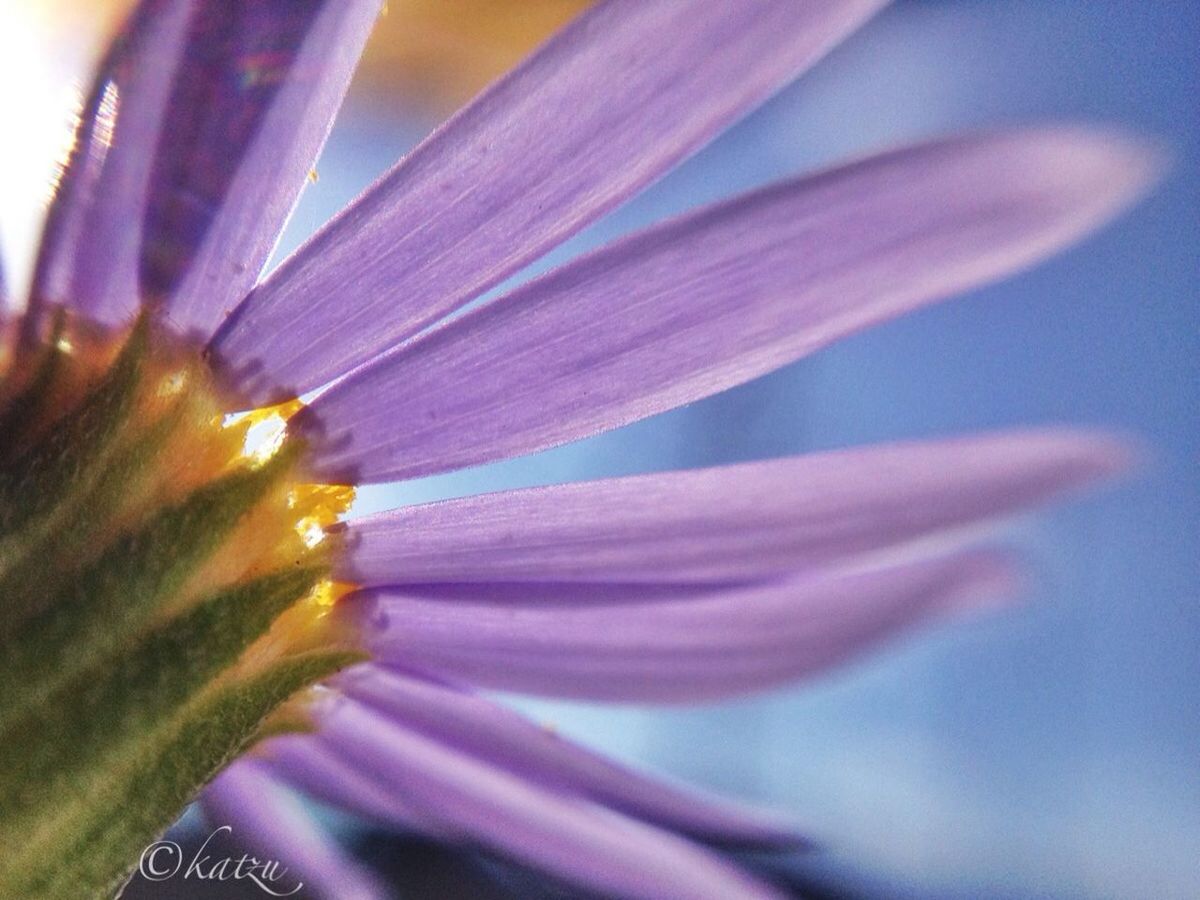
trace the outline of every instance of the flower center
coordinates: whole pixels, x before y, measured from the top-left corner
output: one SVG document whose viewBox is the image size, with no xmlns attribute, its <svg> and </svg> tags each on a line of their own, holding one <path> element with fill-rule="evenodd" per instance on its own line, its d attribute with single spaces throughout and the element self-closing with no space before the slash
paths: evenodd
<svg viewBox="0 0 1200 900">
<path fill-rule="evenodd" d="M 0 736 L 0 896 L 70 895 L 113 888 L 146 843 L 167 826 L 212 775 L 264 734 L 304 727 L 304 689 L 360 657 L 351 634 L 340 633 L 327 611 L 348 588 L 328 579 L 340 538 L 330 527 L 354 499 L 352 487 L 310 483 L 305 477 L 304 444 L 288 433 L 287 420 L 303 406 L 299 401 L 238 414 L 197 351 L 142 319 L 126 332 L 110 333 L 60 313 L 45 341 L 0 351 Z"/>
</svg>

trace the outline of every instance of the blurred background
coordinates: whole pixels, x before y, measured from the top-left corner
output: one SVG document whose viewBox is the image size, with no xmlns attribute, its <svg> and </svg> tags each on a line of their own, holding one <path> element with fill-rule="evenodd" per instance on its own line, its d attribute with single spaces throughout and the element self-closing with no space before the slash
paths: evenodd
<svg viewBox="0 0 1200 900">
<path fill-rule="evenodd" d="M 1200 895 L 1200 167 L 1200 4 L 1167 0 L 901 0 L 807 76 L 645 194 L 543 261 L 542 268 L 661 216 L 844 157 L 956 129 L 1055 119 L 1108 122 L 1161 138 L 1174 153 L 1175 168 L 1153 196 L 1094 240 L 1017 279 L 864 334 L 752 384 L 608 435 L 518 461 L 361 493 L 360 510 L 506 487 L 711 464 L 878 441 L 1012 425 L 1063 422 L 1099 425 L 1132 434 L 1150 449 L 1148 465 L 1122 486 L 1018 524 L 1005 535 L 1030 563 L 1025 604 L 1005 613 L 924 633 L 823 679 L 747 701 L 672 711 L 512 701 L 579 739 L 629 761 L 793 814 L 822 845 L 811 857 L 771 863 L 820 895 L 858 897 L 1194 898 Z M 349 101 L 280 251 L 285 253 L 382 172 L 475 89 L 584 4 L 565 0 L 392 0 Z M 74 0 L 0 0 L 0 229 L 10 281 L 23 283 L 49 181 L 89 61 L 114 9 Z M 346 832 L 366 856 L 407 858 L 395 877 L 446 887 L 428 896 L 482 896 L 495 868 L 352 829 Z M 533 896 L 534 887 L 508 871 L 514 895 Z"/>
</svg>

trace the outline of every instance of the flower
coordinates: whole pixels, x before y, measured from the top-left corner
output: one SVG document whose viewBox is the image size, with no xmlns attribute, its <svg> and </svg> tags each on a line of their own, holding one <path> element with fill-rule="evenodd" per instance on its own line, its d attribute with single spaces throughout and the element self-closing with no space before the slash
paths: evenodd
<svg viewBox="0 0 1200 900">
<path fill-rule="evenodd" d="M 1012 568 L 1000 555 L 966 546 L 982 526 L 1120 469 L 1127 453 L 1112 437 L 1067 429 L 1018 431 L 486 495 L 347 519 L 353 485 L 421 476 L 542 449 L 633 421 L 754 378 L 850 333 L 1033 264 L 1106 221 L 1145 188 L 1155 163 L 1142 143 L 1113 133 L 1063 126 L 961 136 L 892 151 L 696 211 L 619 240 L 468 310 L 484 294 L 647 184 L 815 61 L 882 5 L 874 0 L 606 2 L 585 14 L 446 124 L 264 280 L 258 278 L 317 153 L 379 7 L 375 0 L 144 0 L 101 64 L 51 209 L 26 310 L 7 323 L 0 458 L 1 680 L 0 836 L 13 851 L 0 865 L 0 894 L 76 896 L 110 888 L 198 791 L 212 813 L 272 857 L 293 859 L 311 885 L 335 896 L 375 892 L 371 878 L 324 843 L 281 785 L 381 821 L 485 845 L 597 890 L 628 897 L 772 896 L 772 887 L 733 867 L 702 844 L 792 845 L 789 825 L 647 779 L 562 740 L 475 692 L 495 688 L 588 699 L 672 702 L 730 696 L 791 681 L 839 662 L 920 621 L 991 601 L 1011 590 Z"/>
</svg>

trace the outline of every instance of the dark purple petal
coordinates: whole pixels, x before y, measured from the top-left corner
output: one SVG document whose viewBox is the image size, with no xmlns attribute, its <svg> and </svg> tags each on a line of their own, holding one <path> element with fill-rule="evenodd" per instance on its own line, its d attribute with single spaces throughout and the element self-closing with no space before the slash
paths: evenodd
<svg viewBox="0 0 1200 900">
<path fill-rule="evenodd" d="M 429 582 L 710 581 L 756 578 L 823 565 L 970 526 L 1041 503 L 1064 491 L 1116 472 L 1129 453 L 1110 437 L 1060 430 L 1040 430 L 856 449 L 702 470 L 649 475 L 496 493 L 398 509 L 347 523 L 347 547 L 337 576 L 363 586 Z"/>
<path fill-rule="evenodd" d="M 143 0 L 114 40 L 99 67 L 75 133 L 74 144 L 49 212 L 36 264 L 30 300 L 35 307 L 48 303 L 73 306 L 99 322 L 116 323 L 132 316 L 140 304 L 139 259 L 148 188 L 163 114 L 181 63 L 194 0 Z"/>
<path fill-rule="evenodd" d="M 349 701 L 328 706 L 321 719 L 318 739 L 330 755 L 346 761 L 365 776 L 377 781 L 380 791 L 411 799 L 445 825 L 447 831 L 568 879 L 615 896 L 653 900 L 661 898 L 768 898 L 778 894 L 700 847 L 674 835 L 501 768 L 389 720 L 360 705 Z"/>
<path fill-rule="evenodd" d="M 703 0 L 609 0 L 585 14 L 438 131 L 271 276 L 216 336 L 212 346 L 242 377 L 242 387 L 258 400 L 312 389 L 366 361 L 476 297 L 650 183 L 808 67 L 883 4 L 883 0 L 750 0 L 716 4 Z"/>
<path fill-rule="evenodd" d="M 141 257 L 142 288 L 148 299 L 164 298 L 167 317 L 176 328 L 209 334 L 255 284 L 278 239 L 330 129 L 368 35 L 380 11 L 381 0 L 204 0 L 193 20 L 183 65 L 168 105 L 152 173 Z"/>
<path fill-rule="evenodd" d="M 688 702 L 761 690 L 822 671 L 859 654 L 915 624 L 945 614 L 990 603 L 1013 590 L 1013 575 L 1006 563 L 983 553 L 818 574 L 747 585 L 662 585 L 544 584 L 436 585 L 377 589 L 341 602 L 338 613 L 360 630 L 361 640 L 376 659 L 486 687 L 555 696 L 614 701 Z"/>
<path fill-rule="evenodd" d="M 759 812 L 639 774 L 574 744 L 483 697 L 366 664 L 339 676 L 335 686 L 347 695 L 375 710 L 378 714 L 488 762 L 569 794 L 581 795 L 639 819 L 698 838 L 721 843 L 782 847 L 803 844 L 794 828 Z"/>
<path fill-rule="evenodd" d="M 1063 247 L 1110 217 L 1144 186 L 1151 168 L 1146 150 L 1132 141 L 1082 130 L 1043 129 L 958 138 L 896 151 L 817 176 L 777 185 L 632 236 L 550 273 L 484 307 L 428 333 L 345 379 L 314 401 L 311 420 L 326 431 L 317 466 L 325 477 L 369 482 L 414 477 L 535 451 L 627 423 L 745 382 L 854 332 L 1019 270 Z"/>
<path fill-rule="evenodd" d="M 327 133 L 380 4 L 376 0 L 143 0 L 103 61 L 77 131 L 75 145 L 47 223 L 32 293 L 38 302 L 67 303 L 110 323 L 128 317 L 142 300 L 161 302 L 176 329 L 208 332 L 256 282 Z"/>
<path fill-rule="evenodd" d="M 201 804 L 212 828 L 229 826 L 232 838 L 263 859 L 279 862 L 289 868 L 275 886 L 288 892 L 302 882 L 306 895 L 337 900 L 371 900 L 388 897 L 389 893 L 369 872 L 342 853 L 334 839 L 323 832 L 297 797 L 283 787 L 257 762 L 242 759 L 226 769 L 201 794 Z"/>
</svg>

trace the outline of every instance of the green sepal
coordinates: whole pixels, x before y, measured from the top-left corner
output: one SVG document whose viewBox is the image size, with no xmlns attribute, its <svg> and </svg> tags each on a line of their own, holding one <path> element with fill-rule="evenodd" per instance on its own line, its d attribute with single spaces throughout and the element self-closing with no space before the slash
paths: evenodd
<svg viewBox="0 0 1200 900">
<path fill-rule="evenodd" d="M 124 755 L 137 735 L 160 725 L 236 660 L 251 643 L 266 632 L 276 617 L 303 596 L 325 573 L 325 569 L 314 567 L 282 571 L 224 590 L 150 631 L 142 640 L 73 678 L 36 709 L 29 710 L 0 733 L 0 845 L 11 831 L 65 790 L 87 790 L 89 779 L 107 757 Z"/>
<path fill-rule="evenodd" d="M 261 468 L 237 470 L 192 492 L 185 500 L 156 514 L 135 531 L 116 540 L 94 564 L 75 574 L 68 588 L 14 634 L 0 642 L 0 684 L 5 692 L 0 698 L 0 727 L 35 704 L 41 703 L 70 680 L 96 666 L 135 637 L 163 612 L 164 603 L 177 597 L 191 575 L 211 556 L 246 511 L 273 485 L 286 474 L 298 449 L 289 444 Z"/>
<path fill-rule="evenodd" d="M 113 364 L 99 384 L 82 402 L 79 408 L 60 418 L 32 445 L 26 448 L 0 472 L 0 536 L 48 518 L 75 494 L 86 487 L 105 466 L 109 453 L 133 407 L 140 383 L 149 338 L 149 325 L 144 318 L 139 320 Z M 5 558 L 4 546 L 0 543 L 0 562 Z"/>
<path fill-rule="evenodd" d="M 154 471 L 154 459 L 188 411 L 188 398 L 184 395 L 150 425 L 122 444 L 91 486 L 75 499 L 71 513 L 57 516 L 57 527 L 50 529 L 27 528 L 16 540 L 10 540 L 7 564 L 0 574 L 0 597 L 4 597 L 4 618 L 0 630 L 0 639 L 15 632 L 24 622 L 47 606 L 82 567 L 90 563 L 104 547 L 103 523 L 120 520 L 122 512 L 135 502 Z"/>
<path fill-rule="evenodd" d="M 44 402 L 62 367 L 63 353 L 58 346 L 65 328 L 65 314 L 59 309 L 53 320 L 49 342 L 43 347 L 41 358 L 36 365 L 36 371 L 28 384 L 12 398 L 0 413 L 0 435 L 4 439 L 0 446 L 0 465 L 6 465 L 16 456 L 26 437 L 26 431 L 44 411 Z"/>
<path fill-rule="evenodd" d="M 0 469 L 0 581 L 28 558 L 28 550 L 74 519 L 88 514 L 84 501 L 97 480 L 101 478 L 134 408 L 148 343 L 149 325 L 144 318 L 137 323 L 115 361 L 97 387 L 85 397 L 78 408 L 59 418 L 36 440 Z M 9 636 L 41 606 L 39 595 L 24 595 L 26 603 L 6 585 L 1 596 L 5 613 L 0 618 L 0 636 Z M 33 610 L 26 605 L 30 596 L 36 598 Z"/>
<path fill-rule="evenodd" d="M 111 897 L 136 866 L 141 851 L 170 825 L 180 811 L 217 772 L 250 746 L 258 727 L 276 707 L 297 691 L 363 658 L 359 652 L 318 651 L 283 659 L 256 675 L 211 691 L 184 707 L 169 724 L 142 736 L 137 745 L 99 775 L 95 789 L 83 795 L 63 796 L 49 819 L 25 837 L 0 864 L 0 896 L 60 898 Z"/>
</svg>

